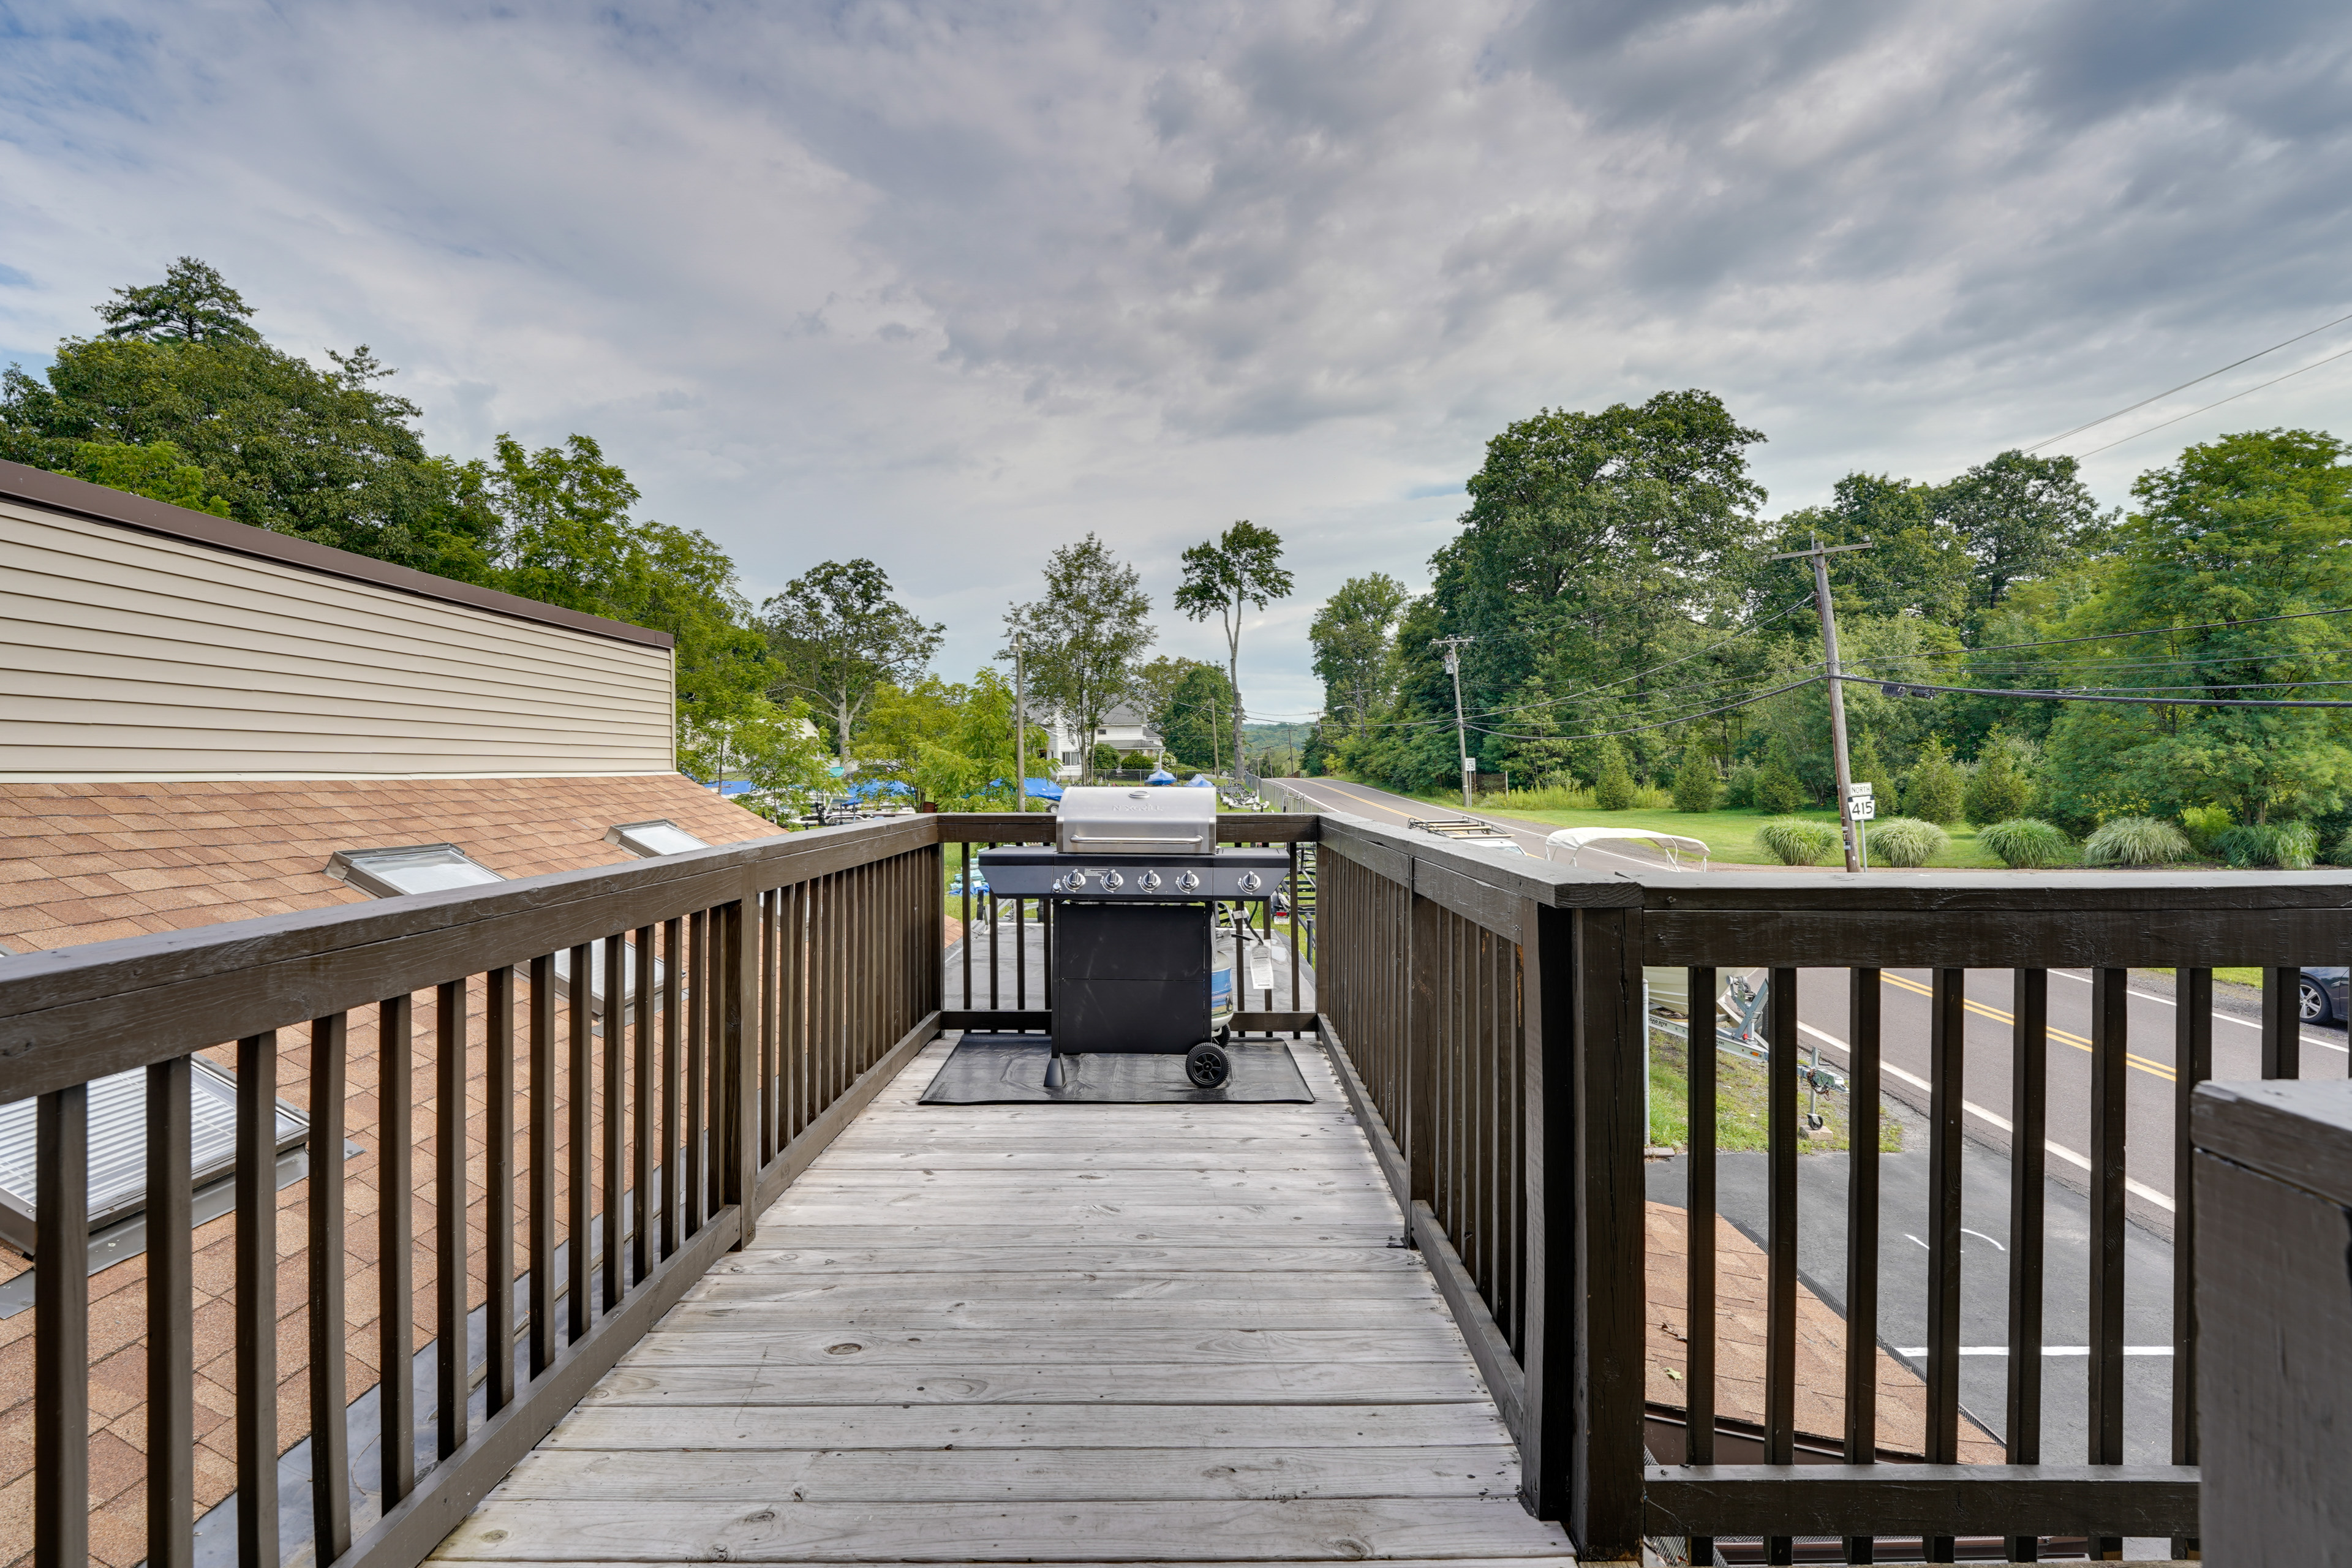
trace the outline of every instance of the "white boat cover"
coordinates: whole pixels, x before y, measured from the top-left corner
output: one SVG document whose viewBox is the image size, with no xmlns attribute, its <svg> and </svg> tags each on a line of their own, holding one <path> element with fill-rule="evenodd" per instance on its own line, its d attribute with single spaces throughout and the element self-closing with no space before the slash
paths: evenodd
<svg viewBox="0 0 2352 1568">
<path fill-rule="evenodd" d="M 1571 864 L 1577 864 L 1579 852 L 1600 842 L 1622 841 L 1637 842 L 1656 851 L 1664 860 L 1668 868 L 1682 870 L 1705 870 L 1710 852 L 1707 845 L 1696 838 L 1643 828 L 1600 826 L 1560 829 L 1546 838 L 1546 858 L 1556 860 L 1562 858 L 1562 850 Z M 1696 857 L 1696 865 L 1687 863 Z"/>
</svg>

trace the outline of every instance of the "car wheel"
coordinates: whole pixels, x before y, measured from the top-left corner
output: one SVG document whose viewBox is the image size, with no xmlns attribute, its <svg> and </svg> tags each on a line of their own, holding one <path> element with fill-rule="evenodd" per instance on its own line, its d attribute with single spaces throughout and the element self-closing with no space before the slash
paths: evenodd
<svg viewBox="0 0 2352 1568">
<path fill-rule="evenodd" d="M 2326 988 L 2322 983 L 2306 975 L 2299 981 L 2299 1019 L 2304 1024 L 2326 1023 L 2329 1019 L 2332 1010 Z"/>
</svg>

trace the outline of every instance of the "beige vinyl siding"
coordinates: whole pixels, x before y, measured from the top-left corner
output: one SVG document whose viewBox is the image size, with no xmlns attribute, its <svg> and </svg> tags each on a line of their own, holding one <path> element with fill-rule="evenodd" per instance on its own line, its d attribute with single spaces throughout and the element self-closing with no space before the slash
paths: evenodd
<svg viewBox="0 0 2352 1568">
<path fill-rule="evenodd" d="M 627 774 L 673 772 L 672 651 L 516 617 L 0 500 L 0 781 L 58 782 L 150 779 L 469 777 Z"/>
</svg>

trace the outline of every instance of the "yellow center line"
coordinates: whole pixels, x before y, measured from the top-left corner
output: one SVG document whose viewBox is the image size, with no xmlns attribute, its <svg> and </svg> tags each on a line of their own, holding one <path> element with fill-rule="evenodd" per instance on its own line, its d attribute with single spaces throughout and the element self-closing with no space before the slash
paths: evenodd
<svg viewBox="0 0 2352 1568">
<path fill-rule="evenodd" d="M 2127 1052 L 2126 1060 L 2129 1065 L 2168 1081 L 2177 1081 L 2177 1073 L 2171 1066 Z M 1999 1023 L 2013 1025 L 2015 1020 L 2012 1015 L 1972 1000 L 1965 1000 L 1964 1005 L 1968 1011 Z M 1883 981 L 1925 996 L 1934 996 L 1933 988 L 1889 972 L 1882 972 Z M 2079 1036 L 2052 1027 L 2047 1032 L 2050 1037 L 2087 1053 L 2093 1049 L 2092 1042 Z"/>
</svg>

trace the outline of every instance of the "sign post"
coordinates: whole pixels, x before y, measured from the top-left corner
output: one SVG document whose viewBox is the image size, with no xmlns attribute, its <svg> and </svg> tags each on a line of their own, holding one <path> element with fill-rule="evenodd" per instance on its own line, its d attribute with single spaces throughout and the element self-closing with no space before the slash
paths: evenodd
<svg viewBox="0 0 2352 1568">
<path fill-rule="evenodd" d="M 1856 782 L 1846 786 L 1847 814 L 1855 829 L 1857 856 L 1862 869 L 1867 869 L 1866 828 L 1864 825 L 1874 817 L 1874 785 L 1868 782 Z"/>
</svg>

